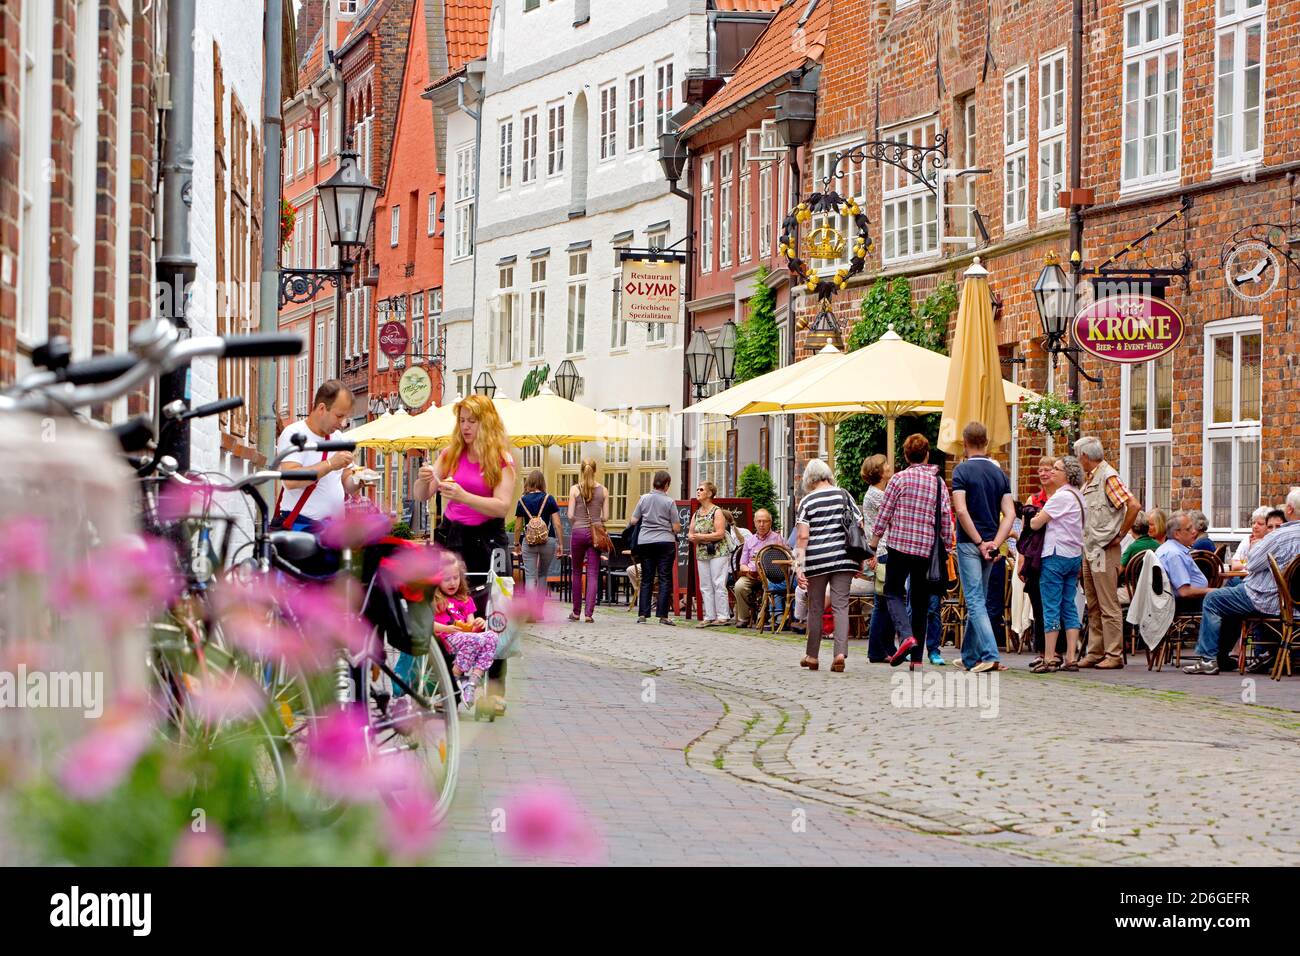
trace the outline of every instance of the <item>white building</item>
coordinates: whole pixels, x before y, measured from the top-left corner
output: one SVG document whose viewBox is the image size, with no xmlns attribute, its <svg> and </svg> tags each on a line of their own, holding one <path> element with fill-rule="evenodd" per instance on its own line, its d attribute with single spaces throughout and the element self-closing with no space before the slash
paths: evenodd
<svg viewBox="0 0 1300 956">
<path fill-rule="evenodd" d="M 491 13 L 488 54 L 466 75 L 461 93 L 446 89 L 438 102 L 451 108 L 447 120 L 448 233 L 445 286 L 449 382 L 466 391 L 486 370 L 502 395 L 516 399 L 530 369 L 548 365 L 550 378 L 565 359 L 573 360 L 583 381 L 576 401 L 627 419 L 652 436 L 649 441 L 553 449 L 544 464 L 540 448 L 523 452 L 523 468 L 545 466 L 555 493 L 566 494 L 584 453 L 603 461 L 601 478 L 611 492 L 611 521 L 620 524 L 659 467 L 673 472 L 675 495 L 681 457 L 682 330 L 679 326 L 618 323 L 616 284 L 619 249 L 667 247 L 686 237 L 687 202 L 671 194 L 658 162 L 657 133 L 680 105 L 681 81 L 689 70 L 707 68 L 709 20 L 704 0 L 646 0 L 637 4 L 523 3 L 497 1 Z M 481 84 L 482 96 L 465 100 Z"/>
</svg>

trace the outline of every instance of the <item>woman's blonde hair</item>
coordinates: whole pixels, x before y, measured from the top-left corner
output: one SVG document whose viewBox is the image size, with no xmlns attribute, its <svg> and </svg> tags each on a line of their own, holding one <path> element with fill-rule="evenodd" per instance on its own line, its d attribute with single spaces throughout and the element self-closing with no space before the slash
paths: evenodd
<svg viewBox="0 0 1300 956">
<path fill-rule="evenodd" d="M 444 477 L 453 478 L 461 458 L 470 450 L 477 457 L 480 469 L 489 488 L 495 489 L 500 481 L 505 464 L 510 458 L 509 445 L 503 423 L 491 399 L 483 395 L 473 394 L 463 398 L 453 406 L 454 424 L 450 442 L 444 453 L 445 472 Z M 480 426 L 472 449 L 467 449 L 461 435 L 460 418 L 462 410 L 468 411 L 470 415 Z"/>
<path fill-rule="evenodd" d="M 704 488 L 708 491 L 711 500 L 717 497 L 717 485 L 712 481 L 707 479 L 700 482 L 700 486 Z"/>
<path fill-rule="evenodd" d="M 448 565 L 456 568 L 459 573 L 459 587 L 453 597 L 459 600 L 468 600 L 470 596 L 466 566 L 462 558 L 453 552 L 447 552 L 446 557 Z M 435 613 L 442 613 L 446 608 L 449 602 L 449 598 L 439 585 L 434 591 L 434 607 Z"/>
<path fill-rule="evenodd" d="M 581 460 L 579 490 L 585 502 L 590 502 L 596 486 L 597 464 L 594 458 L 586 457 Z"/>
</svg>

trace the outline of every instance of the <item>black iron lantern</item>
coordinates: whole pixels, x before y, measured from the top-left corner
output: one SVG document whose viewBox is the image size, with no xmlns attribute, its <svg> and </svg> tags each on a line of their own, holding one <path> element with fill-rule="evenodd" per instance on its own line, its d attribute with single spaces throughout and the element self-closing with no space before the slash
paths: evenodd
<svg viewBox="0 0 1300 956">
<path fill-rule="evenodd" d="M 816 124 L 816 107 L 817 95 L 815 90 L 793 88 L 779 92 L 775 98 L 775 127 L 779 138 L 786 147 L 799 147 L 809 142 Z"/>
<path fill-rule="evenodd" d="M 1048 350 L 1054 352 L 1067 335 L 1069 321 L 1073 316 L 1074 291 L 1060 266 L 1054 252 L 1049 252 L 1045 259 L 1045 264 L 1033 287 L 1033 296 L 1040 316 Z"/>
<path fill-rule="evenodd" d="M 725 387 L 729 387 L 734 378 L 736 353 L 737 333 L 737 328 L 733 320 L 727 320 L 720 329 L 717 340 L 713 346 L 713 354 L 718 372 L 718 376 L 723 382 Z"/>
<path fill-rule="evenodd" d="M 578 391 L 580 377 L 575 365 L 571 360 L 565 359 L 558 367 L 554 381 L 554 390 L 558 396 L 568 401 L 573 401 Z"/>
<path fill-rule="evenodd" d="M 358 167 L 356 153 L 349 149 L 342 152 L 339 168 L 331 177 L 317 187 L 326 228 L 331 243 L 342 250 L 365 244 L 380 188 L 368 180 Z"/>
<path fill-rule="evenodd" d="M 675 132 L 664 132 L 659 135 L 659 161 L 665 177 L 669 182 L 675 184 L 681 179 L 687 159 L 688 151 Z"/>
<path fill-rule="evenodd" d="M 715 360 L 714 352 L 708 337 L 705 333 L 698 331 L 692 336 L 685 353 L 688 375 L 698 398 L 703 398 L 705 386 L 709 383 L 710 366 Z"/>
<path fill-rule="evenodd" d="M 491 374 L 487 371 L 483 371 L 477 378 L 474 385 L 474 390 L 475 394 L 482 395 L 492 399 L 497 391 L 497 386 Z"/>
<path fill-rule="evenodd" d="M 813 323 L 809 326 L 805 343 L 807 347 L 815 351 L 819 351 L 827 345 L 831 345 L 840 351 L 844 351 L 843 339 L 837 322 L 832 314 L 826 310 L 822 310 L 817 315 Z"/>
</svg>

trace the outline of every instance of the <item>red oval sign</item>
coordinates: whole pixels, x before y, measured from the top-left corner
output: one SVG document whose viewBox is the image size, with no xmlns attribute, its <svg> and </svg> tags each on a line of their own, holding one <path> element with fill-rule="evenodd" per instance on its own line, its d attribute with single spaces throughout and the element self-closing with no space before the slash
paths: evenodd
<svg viewBox="0 0 1300 956">
<path fill-rule="evenodd" d="M 1185 331 L 1185 322 L 1178 310 L 1164 300 L 1144 295 L 1125 294 L 1102 298 L 1083 309 L 1075 318 L 1074 330 L 1076 342 L 1089 353 L 1102 360 L 1121 363 L 1139 363 L 1151 360 L 1174 348 L 1180 343 Z"/>
<path fill-rule="evenodd" d="M 409 343 L 409 335 L 404 324 L 394 321 L 383 324 L 379 333 L 379 345 L 382 352 L 390 357 L 396 357 L 405 354 Z"/>
</svg>

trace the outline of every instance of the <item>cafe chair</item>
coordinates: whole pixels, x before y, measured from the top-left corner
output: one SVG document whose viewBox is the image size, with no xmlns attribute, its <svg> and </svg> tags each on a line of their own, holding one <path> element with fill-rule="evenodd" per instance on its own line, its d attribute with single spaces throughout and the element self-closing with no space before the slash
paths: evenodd
<svg viewBox="0 0 1300 956">
<path fill-rule="evenodd" d="M 790 618 L 793 607 L 793 568 L 791 564 L 778 564 L 777 562 L 793 562 L 793 553 L 782 544 L 770 544 L 760 549 L 755 557 L 755 561 L 759 576 L 761 597 L 756 619 L 756 629 L 763 632 L 770 621 L 774 633 L 783 630 Z"/>
</svg>

